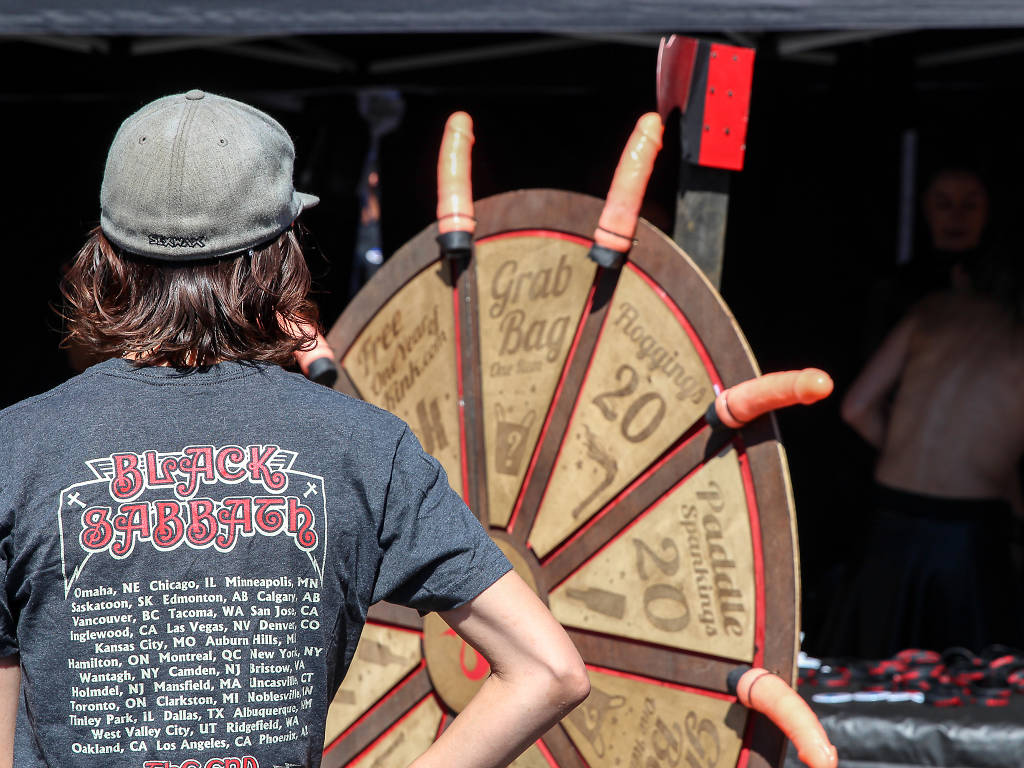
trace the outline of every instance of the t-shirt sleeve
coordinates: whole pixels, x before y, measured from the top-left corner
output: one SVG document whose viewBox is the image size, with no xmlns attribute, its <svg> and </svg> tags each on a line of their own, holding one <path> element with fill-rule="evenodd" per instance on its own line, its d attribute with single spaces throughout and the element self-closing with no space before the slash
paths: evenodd
<svg viewBox="0 0 1024 768">
<path fill-rule="evenodd" d="M 4 488 L 0 479 L 0 657 L 4 657 L 20 652 L 15 631 L 16 625 L 10 608 L 8 576 L 11 541 L 12 516 L 10 510 L 4 509 L 5 501 Z"/>
<path fill-rule="evenodd" d="M 424 452 L 415 436 L 406 427 L 398 443 L 394 458 L 379 535 L 382 557 L 372 602 L 384 600 L 413 607 L 423 613 L 455 608 L 477 596 L 513 567 L 461 499 L 450 487 L 444 470 L 436 459 Z"/>
</svg>

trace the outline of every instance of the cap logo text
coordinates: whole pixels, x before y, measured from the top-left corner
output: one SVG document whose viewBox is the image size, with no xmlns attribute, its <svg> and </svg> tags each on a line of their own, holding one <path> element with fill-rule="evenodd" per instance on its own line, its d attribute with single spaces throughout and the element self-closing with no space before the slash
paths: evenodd
<svg viewBox="0 0 1024 768">
<path fill-rule="evenodd" d="M 149 244 L 170 248 L 206 248 L 205 239 L 207 235 L 189 236 L 170 236 L 158 234 L 149 234 Z"/>
</svg>

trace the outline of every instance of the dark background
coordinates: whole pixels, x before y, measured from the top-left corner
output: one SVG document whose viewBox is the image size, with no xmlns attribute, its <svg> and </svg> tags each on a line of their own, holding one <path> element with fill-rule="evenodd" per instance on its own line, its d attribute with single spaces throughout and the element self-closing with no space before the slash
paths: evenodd
<svg viewBox="0 0 1024 768">
<path fill-rule="evenodd" d="M 393 251 L 434 219 L 436 155 L 445 118 L 463 108 L 475 118 L 474 195 L 477 199 L 516 188 L 557 187 L 603 197 L 626 138 L 639 114 L 655 108 L 656 37 L 558 44 L 550 35 L 330 35 L 259 43 L 263 56 L 245 54 L 247 42 L 140 55 L 129 38 L 82 39 L 70 50 L 61 41 L 0 39 L 0 67 L 7 75 L 0 96 L 4 156 L 0 206 L 4 220 L 2 326 L 7 329 L 0 408 L 56 385 L 72 373 L 57 345 L 60 337 L 57 284 L 62 268 L 98 220 L 98 191 L 107 147 L 121 119 L 152 98 L 197 87 L 252 102 L 277 116 L 296 139 L 298 188 L 321 195 L 322 204 L 302 217 L 314 236 L 308 254 L 317 282 L 324 325 L 329 328 L 345 305 L 358 206 L 354 190 L 368 143 L 354 94 L 364 86 L 396 86 L 405 96 L 405 118 L 381 146 L 382 219 L 385 255 Z M 833 374 L 838 393 L 825 403 L 779 416 L 790 459 L 799 516 L 807 630 L 813 633 L 828 592 L 830 569 L 850 552 L 865 512 L 872 455 L 838 419 L 838 401 L 870 350 L 866 304 L 871 287 L 891 271 L 896 257 L 901 134 L 910 127 L 919 132 L 919 175 L 946 159 L 973 163 L 989 177 L 995 205 L 994 221 L 1003 241 L 1017 243 L 1023 198 L 1018 181 L 1024 162 L 1017 105 L 1023 90 L 1018 75 L 1024 56 L 1001 44 L 1019 31 L 919 31 L 819 47 L 810 53 L 786 54 L 788 36 L 760 33 L 749 38 L 758 45 L 745 170 L 732 178 L 722 291 L 765 371 L 816 365 Z M 678 126 L 671 126 L 648 193 L 645 215 L 668 232 L 673 225 L 679 159 Z M 406 58 L 502 45 L 510 52 L 461 64 L 402 61 Z M 965 62 L 936 65 L 928 56 L 993 44 L 996 55 L 975 55 Z M 343 62 L 330 71 L 300 61 L 305 46 L 311 60 Z M 380 70 L 379 61 L 399 62 L 396 68 Z"/>
</svg>

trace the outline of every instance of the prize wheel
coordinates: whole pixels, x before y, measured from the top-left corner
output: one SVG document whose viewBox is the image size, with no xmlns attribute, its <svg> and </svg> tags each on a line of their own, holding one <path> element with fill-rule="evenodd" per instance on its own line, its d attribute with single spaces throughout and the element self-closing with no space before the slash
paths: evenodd
<svg viewBox="0 0 1024 768">
<path fill-rule="evenodd" d="M 512 764 L 533 767 L 778 766 L 784 745 L 782 734 L 761 715 L 742 706 L 726 685 L 729 672 L 744 664 L 764 667 L 792 682 L 796 655 L 798 592 L 793 508 L 784 454 L 771 415 L 733 431 L 704 416 L 719 390 L 758 376 L 756 363 L 728 308 L 690 260 L 666 235 L 641 220 L 629 258 L 620 268 L 601 268 L 587 256 L 603 201 L 564 191 L 526 189 L 478 201 L 475 248 L 451 259 L 438 250 L 436 224 L 420 233 L 391 258 L 349 306 L 327 336 L 341 368 L 336 388 L 386 409 L 405 419 L 514 565 L 568 631 L 587 665 L 593 687 L 589 698 Z M 373 607 L 350 669 L 329 710 L 324 766 L 406 765 L 439 735 L 488 674 L 487 664 L 436 616 L 382 603 Z"/>
</svg>

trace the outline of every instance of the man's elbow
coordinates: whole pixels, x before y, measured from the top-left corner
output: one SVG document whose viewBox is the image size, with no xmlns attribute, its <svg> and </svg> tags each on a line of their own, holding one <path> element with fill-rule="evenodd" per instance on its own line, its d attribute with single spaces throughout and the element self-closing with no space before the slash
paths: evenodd
<svg viewBox="0 0 1024 768">
<path fill-rule="evenodd" d="M 583 702 L 589 695 L 591 691 L 591 683 L 585 667 L 581 661 L 577 672 L 574 672 L 567 687 L 572 708 L 574 708 Z"/>
<path fill-rule="evenodd" d="M 551 667 L 552 687 L 561 708 L 566 712 L 574 708 L 584 701 L 590 693 L 591 687 L 590 679 L 585 666 L 578 653 L 574 653 Z"/>
</svg>

